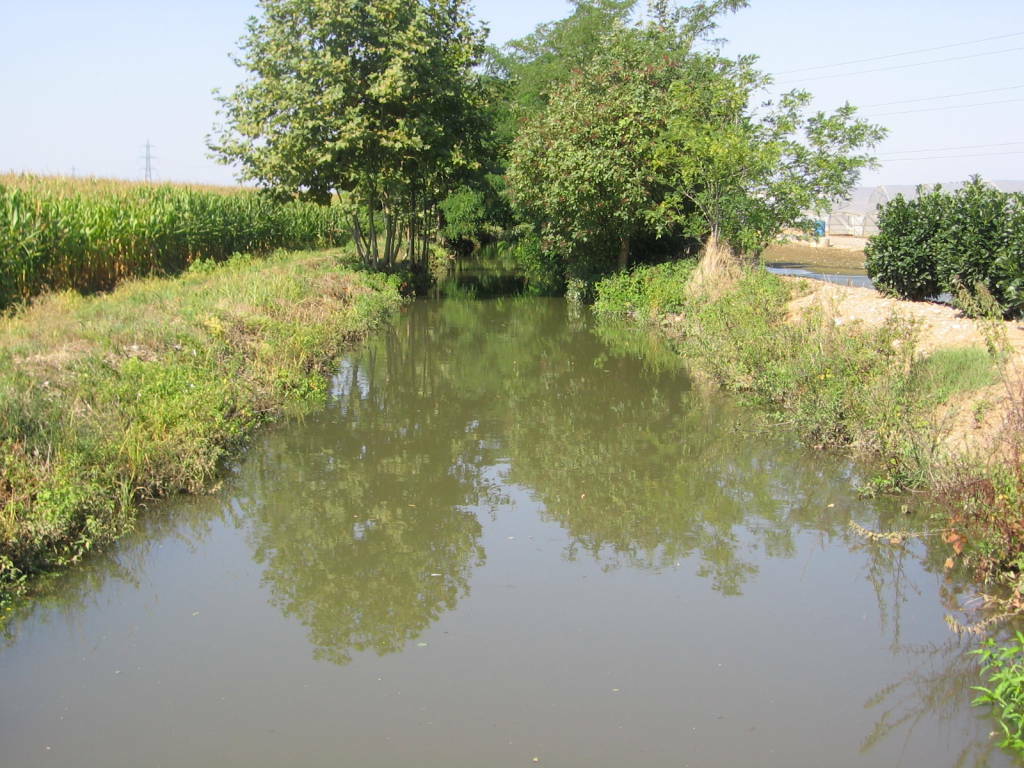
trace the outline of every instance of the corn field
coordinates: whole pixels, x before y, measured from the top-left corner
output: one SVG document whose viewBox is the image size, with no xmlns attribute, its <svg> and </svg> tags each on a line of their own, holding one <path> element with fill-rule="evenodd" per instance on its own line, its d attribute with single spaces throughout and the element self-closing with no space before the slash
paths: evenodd
<svg viewBox="0 0 1024 768">
<path fill-rule="evenodd" d="M 144 184 L 97 179 L 0 175 L 0 309 L 48 290 L 74 289 L 83 292 L 108 290 L 127 277 L 180 272 L 198 259 L 222 260 L 237 252 L 260 254 L 279 248 L 300 249 L 335 246 L 347 240 L 348 231 L 339 208 L 301 202 L 280 203 L 254 191 L 219 187 Z"/>
</svg>

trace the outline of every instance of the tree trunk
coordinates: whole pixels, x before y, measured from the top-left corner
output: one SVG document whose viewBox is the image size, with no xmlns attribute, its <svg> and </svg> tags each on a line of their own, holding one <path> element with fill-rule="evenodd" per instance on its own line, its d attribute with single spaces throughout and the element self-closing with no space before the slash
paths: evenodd
<svg viewBox="0 0 1024 768">
<path fill-rule="evenodd" d="M 370 252 L 372 256 L 372 267 L 376 270 L 379 266 L 379 261 L 376 222 L 373 205 L 371 202 L 368 207 L 369 221 Z"/>
<path fill-rule="evenodd" d="M 357 253 L 364 265 L 369 265 L 369 254 L 364 240 L 364 236 L 360 225 L 358 213 L 353 218 L 353 234 L 356 247 Z"/>
<path fill-rule="evenodd" d="M 384 262 L 387 268 L 393 267 L 393 252 L 395 236 L 395 225 L 393 217 L 386 208 L 383 213 L 384 221 L 385 238 L 384 255 Z"/>
<path fill-rule="evenodd" d="M 393 251 L 394 253 L 394 261 L 397 262 L 405 241 L 406 228 L 404 222 L 401 217 L 397 217 L 394 224 L 395 230 L 395 239 Z"/>
<path fill-rule="evenodd" d="M 620 241 L 618 257 L 618 268 L 621 272 L 628 268 L 630 255 L 630 237 L 621 237 Z"/>
</svg>

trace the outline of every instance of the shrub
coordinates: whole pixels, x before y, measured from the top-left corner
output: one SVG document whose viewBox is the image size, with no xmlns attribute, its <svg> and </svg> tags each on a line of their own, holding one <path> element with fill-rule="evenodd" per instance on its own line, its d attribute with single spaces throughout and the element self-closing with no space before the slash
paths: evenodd
<svg viewBox="0 0 1024 768">
<path fill-rule="evenodd" d="M 1003 315 L 1019 314 L 1024 308 L 1024 195 L 1004 193 L 986 184 L 976 175 L 954 194 L 944 193 L 939 186 L 909 202 L 900 195 L 879 210 L 879 232 L 865 248 L 868 274 L 882 292 L 913 300 L 925 299 L 944 291 L 957 295 L 965 290 L 973 294 L 982 289 L 993 296 Z"/>
<path fill-rule="evenodd" d="M 924 193 L 919 188 L 919 197 L 909 201 L 899 195 L 879 210 L 878 217 L 879 234 L 870 240 L 865 250 L 867 274 L 882 292 L 913 300 L 921 300 L 940 294 L 935 251 L 950 206 L 948 196 L 937 186 L 933 191 Z"/>
<path fill-rule="evenodd" d="M 1015 193 L 1011 198 L 1007 211 L 1002 248 L 995 261 L 994 268 L 997 292 L 1006 313 L 1018 315 L 1024 313 L 1024 194 Z"/>
<path fill-rule="evenodd" d="M 979 177 L 974 177 L 950 197 L 935 248 L 938 283 L 944 290 L 952 292 L 960 285 L 972 289 L 979 284 L 984 285 L 1002 305 L 995 272 L 995 263 L 1003 249 L 1010 196 L 982 182 Z"/>
<path fill-rule="evenodd" d="M 618 273 L 596 283 L 596 300 L 594 306 L 596 313 L 608 315 L 629 315 L 648 320 L 665 313 L 677 313 L 683 310 L 685 303 L 685 287 L 697 263 L 689 259 L 652 266 L 639 266 L 628 272 Z"/>
</svg>

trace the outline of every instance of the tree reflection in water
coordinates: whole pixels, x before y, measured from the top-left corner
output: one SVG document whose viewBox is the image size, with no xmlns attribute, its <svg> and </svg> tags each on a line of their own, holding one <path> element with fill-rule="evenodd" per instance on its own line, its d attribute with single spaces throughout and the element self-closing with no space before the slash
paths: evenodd
<svg viewBox="0 0 1024 768">
<path fill-rule="evenodd" d="M 927 718 L 950 719 L 960 714 L 976 674 L 966 641 L 922 647 L 903 645 L 899 609 L 920 588 L 906 573 L 923 571 L 945 581 L 939 591 L 953 611 L 971 588 L 943 574 L 944 551 L 927 540 L 896 548 L 862 541 L 847 527 L 851 516 L 870 529 L 907 527 L 894 502 L 858 500 L 853 489 L 858 480 L 848 462 L 822 454 L 808 454 L 784 438 L 753 429 L 751 412 L 694 387 L 674 354 L 651 336 L 605 326 L 592 329 L 587 318 L 554 301 L 509 299 L 484 302 L 420 302 L 392 332 L 382 334 L 344 361 L 335 380 L 329 410 L 296 426 L 266 432 L 248 453 L 221 497 L 174 502 L 174 516 L 151 515 L 146 534 L 71 574 L 33 611 L 78 611 L 107 579 L 138 580 L 152 542 L 171 535 L 198 542 L 217 517 L 244 529 L 273 604 L 304 626 L 317 658 L 344 665 L 360 650 L 385 654 L 402 649 L 468 594 L 473 570 L 484 563 L 482 516 L 498 514 L 510 483 L 528 489 L 542 506 L 540 516 L 565 530 L 567 558 L 592 557 L 604 568 L 661 569 L 689 559 L 722 595 L 740 596 L 766 558 L 794 558 L 804 535 L 860 552 L 892 653 L 908 657 L 910 672 L 866 703 L 880 713 L 864 749 Z M 974 744 L 959 757 L 958 765 L 982 765 L 987 746 Z"/>
</svg>

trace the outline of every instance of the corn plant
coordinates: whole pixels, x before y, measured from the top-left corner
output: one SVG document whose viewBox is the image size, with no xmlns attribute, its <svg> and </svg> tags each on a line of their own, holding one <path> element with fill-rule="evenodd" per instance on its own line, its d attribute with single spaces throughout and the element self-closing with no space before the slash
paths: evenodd
<svg viewBox="0 0 1024 768">
<path fill-rule="evenodd" d="M 222 261 L 235 252 L 263 254 L 278 248 L 301 249 L 335 246 L 345 241 L 347 233 L 340 207 L 293 201 L 280 203 L 254 190 L 176 185 L 154 185 L 106 180 L 0 175 L 0 309 L 48 290 L 74 289 L 83 292 L 108 290 L 127 277 L 180 272 L 197 260 Z"/>
</svg>

